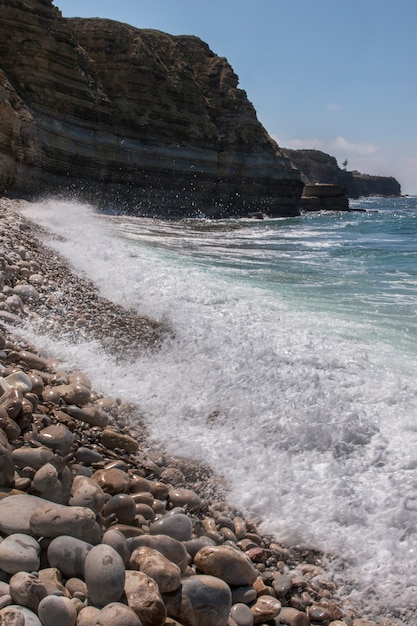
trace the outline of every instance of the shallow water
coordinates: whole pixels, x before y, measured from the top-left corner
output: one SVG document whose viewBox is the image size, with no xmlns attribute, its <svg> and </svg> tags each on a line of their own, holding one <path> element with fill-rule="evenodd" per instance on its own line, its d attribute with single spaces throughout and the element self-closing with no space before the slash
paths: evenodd
<svg viewBox="0 0 417 626">
<path fill-rule="evenodd" d="M 140 404 L 147 418 L 152 438 L 175 452 L 206 461 L 227 477 L 231 500 L 250 514 L 263 517 L 262 531 L 274 533 L 279 541 L 300 543 L 338 554 L 350 568 L 343 575 L 354 600 L 363 599 L 373 615 L 414 605 L 417 591 L 417 393 L 416 389 L 417 283 L 417 198 L 361 200 L 350 204 L 368 212 L 313 214 L 282 220 L 212 222 L 204 220 L 173 222 L 139 218 L 96 215 L 92 209 L 75 203 L 50 200 L 30 206 L 24 213 L 67 241 L 49 241 L 70 260 L 77 271 L 93 279 L 106 297 L 170 324 L 175 332 L 158 353 L 121 366 L 100 355 L 94 345 L 51 346 L 88 372 L 97 387 Z"/>
</svg>

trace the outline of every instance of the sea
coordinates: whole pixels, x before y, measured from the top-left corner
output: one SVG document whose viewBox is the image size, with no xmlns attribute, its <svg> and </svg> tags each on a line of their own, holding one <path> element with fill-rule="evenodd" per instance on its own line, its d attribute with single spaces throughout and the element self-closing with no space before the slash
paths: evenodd
<svg viewBox="0 0 417 626">
<path fill-rule="evenodd" d="M 74 345 L 32 333 L 37 342 L 88 373 L 96 389 L 138 404 L 146 422 L 152 445 L 207 463 L 226 480 L 229 501 L 246 515 L 260 520 L 259 529 L 282 543 L 320 550 L 329 556 L 328 566 L 343 595 L 370 616 L 395 615 L 403 624 L 413 624 L 417 602 L 417 197 L 351 199 L 351 212 L 318 212 L 285 219 L 239 219 L 212 221 L 204 218 L 173 221 L 100 213 L 93 206 L 52 198 L 28 205 L 23 214 L 47 228 L 46 243 L 68 259 L 78 274 L 91 278 L 106 298 L 160 321 L 172 330 L 158 352 L 142 352 L 135 361 L 118 362 L 92 341 Z"/>
</svg>

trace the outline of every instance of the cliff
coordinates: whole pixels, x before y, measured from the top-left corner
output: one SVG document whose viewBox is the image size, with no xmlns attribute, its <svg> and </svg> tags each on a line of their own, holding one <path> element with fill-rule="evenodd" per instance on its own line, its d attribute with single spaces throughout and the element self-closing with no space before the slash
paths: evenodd
<svg viewBox="0 0 417 626">
<path fill-rule="evenodd" d="M 401 186 L 395 178 L 382 176 L 373 176 L 360 173 L 356 171 L 347 171 L 339 167 L 335 158 L 321 151 L 308 149 L 294 150 L 285 148 L 284 151 L 301 173 L 301 178 L 305 184 L 313 184 L 318 183 L 333 184 L 341 186 L 345 188 L 350 198 L 357 198 L 361 196 L 372 196 L 376 195 L 385 196 L 397 196 L 401 195 Z"/>
<path fill-rule="evenodd" d="M 258 121 L 256 113 L 245 92 L 238 88 L 238 79 L 226 59 L 216 56 L 204 42 L 193 36 L 172 36 L 156 31 L 136 29 L 126 24 L 100 19 L 65 19 L 50 0 L 0 0 L 0 190 L 10 194 L 32 196 L 49 193 L 67 192 L 105 206 L 122 207 L 138 214 L 173 216 L 203 214 L 216 216 L 240 214 L 261 210 L 271 215 L 296 215 L 303 186 L 299 172 Z"/>
</svg>

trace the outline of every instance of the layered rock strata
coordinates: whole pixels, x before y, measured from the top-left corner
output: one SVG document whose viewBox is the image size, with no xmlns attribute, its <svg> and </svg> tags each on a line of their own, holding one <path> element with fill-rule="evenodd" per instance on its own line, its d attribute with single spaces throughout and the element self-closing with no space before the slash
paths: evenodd
<svg viewBox="0 0 417 626">
<path fill-rule="evenodd" d="M 349 201 L 345 188 L 338 185 L 330 184 L 317 184 L 309 184 L 305 185 L 300 203 L 300 206 L 303 211 L 318 211 L 323 210 L 344 211 L 349 210 Z"/>
<path fill-rule="evenodd" d="M 245 92 L 238 88 L 238 78 L 226 60 L 215 55 L 205 43 L 193 36 L 172 36 L 157 31 L 141 30 L 111 20 L 95 19 L 65 19 L 49 0 L 1 0 L 0 32 L 0 188 L 10 193 L 32 195 L 54 192 L 68 192 L 114 208 L 121 206 L 138 214 L 169 216 L 205 214 L 215 216 L 244 214 L 259 210 L 272 215 L 297 215 L 302 188 L 299 172 L 258 121 L 256 113 Z"/>
</svg>

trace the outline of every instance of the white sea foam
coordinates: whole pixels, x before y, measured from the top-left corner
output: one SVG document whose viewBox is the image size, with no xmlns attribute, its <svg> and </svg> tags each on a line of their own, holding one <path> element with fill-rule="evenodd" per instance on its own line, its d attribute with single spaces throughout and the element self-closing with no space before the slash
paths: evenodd
<svg viewBox="0 0 417 626">
<path fill-rule="evenodd" d="M 181 225 L 119 218 L 104 218 L 76 203 L 49 201 L 30 206 L 26 214 L 64 239 L 49 242 L 70 260 L 74 267 L 92 278 L 108 298 L 170 323 L 176 336 L 166 342 L 159 353 L 120 367 L 100 353 L 94 344 L 72 347 L 37 339 L 88 372 L 97 387 L 138 403 L 146 414 L 152 437 L 173 451 L 206 461 L 226 476 L 230 486 L 230 499 L 249 513 L 262 516 L 264 531 L 275 533 L 279 540 L 298 542 L 339 554 L 348 563 L 355 596 L 363 596 L 379 613 L 386 607 L 404 607 L 414 602 L 417 589 L 417 402 L 415 357 L 388 342 L 374 339 L 367 321 L 293 307 L 279 292 L 256 288 L 253 283 L 237 280 L 219 267 L 196 263 L 191 255 L 181 254 Z M 222 234 L 224 247 L 233 244 L 234 229 Z M 203 232 L 191 244 L 198 247 L 204 240 Z M 124 231 L 131 239 L 115 234 L 115 226 Z M 368 584 L 376 591 L 374 600 L 367 590 Z"/>
</svg>

